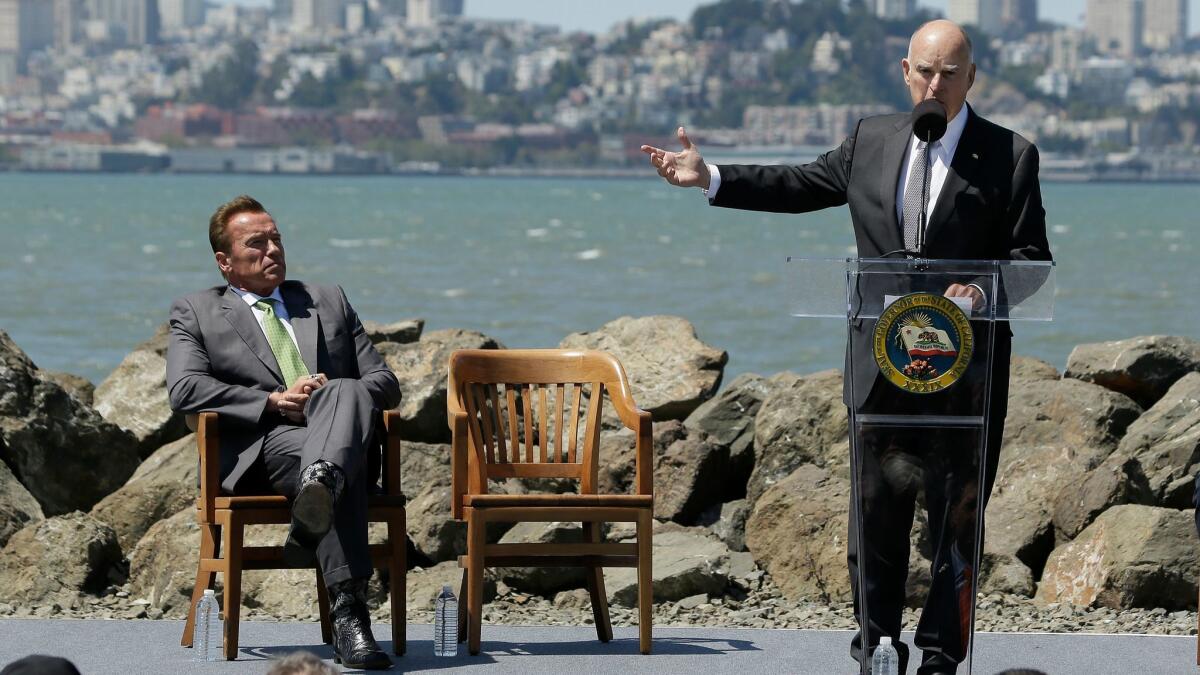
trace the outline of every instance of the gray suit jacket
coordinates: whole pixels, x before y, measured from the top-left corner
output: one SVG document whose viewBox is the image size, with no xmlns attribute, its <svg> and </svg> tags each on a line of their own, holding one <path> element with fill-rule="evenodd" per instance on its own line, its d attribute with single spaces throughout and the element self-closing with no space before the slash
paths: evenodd
<svg viewBox="0 0 1200 675">
<path fill-rule="evenodd" d="M 222 488 L 230 492 L 260 454 L 265 432 L 284 420 L 276 414 L 264 412 L 269 393 L 285 389 L 281 371 L 262 330 L 249 306 L 225 285 L 211 288 L 177 299 L 171 307 L 166 377 L 171 407 L 182 413 L 217 412 L 222 418 L 220 439 Z M 399 383 L 370 341 L 341 288 L 309 285 L 296 281 L 285 281 L 280 287 L 303 361 L 311 373 L 324 373 L 329 379 L 356 378 L 367 386 L 378 410 L 390 409 L 400 403 Z"/>
</svg>

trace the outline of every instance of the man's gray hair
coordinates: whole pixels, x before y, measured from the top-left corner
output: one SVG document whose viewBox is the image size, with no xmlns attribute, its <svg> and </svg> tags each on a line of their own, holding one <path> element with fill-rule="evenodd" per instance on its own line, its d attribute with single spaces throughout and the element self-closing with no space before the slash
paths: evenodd
<svg viewBox="0 0 1200 675">
<path fill-rule="evenodd" d="M 326 663 L 309 651 L 297 651 L 280 660 L 275 661 L 266 675 L 339 675 L 339 671 L 334 667 Z"/>
</svg>

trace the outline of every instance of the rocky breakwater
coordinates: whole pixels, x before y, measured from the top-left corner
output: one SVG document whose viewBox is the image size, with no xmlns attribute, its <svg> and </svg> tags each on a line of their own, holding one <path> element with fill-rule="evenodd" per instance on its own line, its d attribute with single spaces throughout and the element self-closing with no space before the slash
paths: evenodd
<svg viewBox="0 0 1200 675">
<path fill-rule="evenodd" d="M 989 507 L 978 622 L 990 630 L 1194 631 L 1200 552 L 1190 509 L 1192 479 L 1200 468 L 1200 342 L 1188 338 L 1145 337 L 1077 347 L 1062 374 L 1048 363 L 1016 357 L 999 476 Z M 688 321 L 662 316 L 620 319 L 564 338 L 561 346 L 608 349 L 625 363 L 638 404 L 654 414 L 654 589 L 657 623 L 845 628 L 853 625 L 845 560 L 849 485 L 847 424 L 839 373 L 743 375 L 721 387 L 726 353 L 699 340 Z M 195 572 L 195 442 L 165 405 L 161 332 L 136 349 L 91 396 L 90 387 L 66 375 L 41 372 L 4 334 L 0 337 L 0 614 L 138 617 L 183 617 Z M 408 505 L 410 620 L 429 621 L 432 599 L 442 584 L 458 584 L 456 557 L 465 551 L 465 526 L 450 519 L 448 431 L 445 424 L 446 358 L 457 348 L 504 348 L 494 338 L 466 330 L 423 331 L 423 321 L 368 326 L 368 332 L 403 384 L 403 483 Z M 488 573 L 486 621 L 553 624 L 590 622 L 582 576 L 567 569 L 500 569 Z M 284 619 L 315 617 L 316 597 L 311 571 L 247 572 L 243 600 L 247 616 Z M 629 492 L 633 482 L 633 435 L 608 424 L 601 443 L 600 489 Z M 491 542 L 578 541 L 579 523 L 532 523 L 490 530 Z M 911 534 L 909 593 L 914 608 L 928 584 L 929 546 L 920 516 Z M 633 570 L 607 570 L 606 585 L 616 623 L 635 621 Z M 555 482 L 506 481 L 493 489 L 513 493 L 566 489 Z M 283 528 L 250 528 L 252 542 L 282 542 Z M 612 524 L 604 536 L 617 542 L 633 536 L 629 524 Z M 373 583 L 378 616 L 388 619 L 383 581 Z"/>
</svg>

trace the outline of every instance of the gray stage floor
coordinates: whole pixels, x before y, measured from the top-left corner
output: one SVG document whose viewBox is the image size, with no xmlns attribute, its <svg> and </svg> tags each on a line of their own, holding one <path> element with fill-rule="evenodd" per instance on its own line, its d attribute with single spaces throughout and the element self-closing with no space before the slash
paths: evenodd
<svg viewBox="0 0 1200 675">
<path fill-rule="evenodd" d="M 599 644 L 592 628 L 484 626 L 483 653 L 476 657 L 433 658 L 430 625 L 409 625 L 408 655 L 398 659 L 394 672 L 499 673 L 589 675 L 593 673 L 686 673 L 690 675 L 783 673 L 791 675 L 857 673 L 855 665 L 848 657 L 849 631 L 657 628 L 653 656 L 638 655 L 636 629 L 616 629 L 613 643 Z M 268 660 L 298 649 L 307 649 L 332 660 L 332 649 L 321 643 L 317 624 L 242 622 L 240 657 L 234 662 L 191 663 L 192 650 L 179 647 L 182 621 L 133 621 L 0 619 L 0 666 L 32 652 L 71 658 L 83 675 L 123 675 L 131 673 L 196 673 L 265 674 Z M 978 636 L 973 673 L 989 675 L 1010 667 L 1036 667 L 1052 675 L 1160 675 L 1200 673 L 1195 663 L 1195 637 L 984 633 Z M 388 625 L 377 625 L 376 635 L 390 635 Z"/>
</svg>

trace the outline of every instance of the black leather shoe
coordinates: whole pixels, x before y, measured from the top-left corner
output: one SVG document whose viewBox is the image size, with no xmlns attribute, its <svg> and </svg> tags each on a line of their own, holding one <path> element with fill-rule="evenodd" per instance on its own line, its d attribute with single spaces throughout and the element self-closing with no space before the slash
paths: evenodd
<svg viewBox="0 0 1200 675">
<path fill-rule="evenodd" d="M 379 647 L 371 632 L 369 612 L 365 601 L 366 579 L 352 579 L 329 587 L 333 598 L 330 612 L 333 626 L 335 661 L 348 668 L 371 670 L 389 669 L 393 664 L 389 656 Z"/>
<path fill-rule="evenodd" d="M 332 527 L 334 515 L 334 505 L 341 491 L 344 480 L 340 469 L 334 465 L 324 461 L 318 461 L 305 468 L 301 473 L 299 490 L 292 506 L 291 523 L 289 533 L 284 545 L 283 556 L 286 563 L 294 567 L 310 567 L 316 563 L 315 550 L 320 542 Z"/>
</svg>

